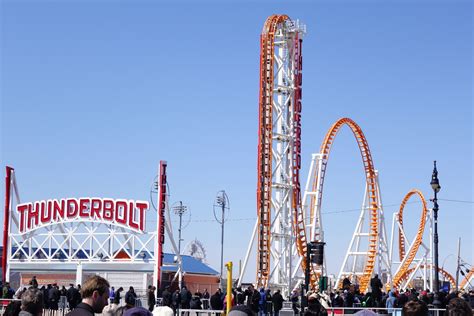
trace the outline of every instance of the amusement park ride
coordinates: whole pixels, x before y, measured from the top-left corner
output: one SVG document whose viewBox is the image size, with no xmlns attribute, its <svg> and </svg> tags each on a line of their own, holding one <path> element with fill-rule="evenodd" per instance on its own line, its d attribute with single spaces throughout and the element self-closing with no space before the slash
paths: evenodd
<svg viewBox="0 0 474 316">
<path fill-rule="evenodd" d="M 280 288 L 285 295 L 304 281 L 305 271 L 310 271 L 310 287 L 318 291 L 318 279 L 326 273 L 326 261 L 319 265 L 306 260 L 309 242 L 325 242 L 322 209 L 324 182 L 332 145 L 342 127 L 347 126 L 352 131 L 360 151 L 365 175 L 365 194 L 359 218 L 336 281 L 339 287 L 344 278 L 350 278 L 364 292 L 368 290 L 371 277 L 377 272 L 386 285 L 404 289 L 409 286 L 415 276 L 421 274 L 425 288 L 433 289 L 433 214 L 420 190 L 412 190 L 403 198 L 399 211 L 393 215 L 390 241 L 387 236 L 383 206 L 377 171 L 365 136 L 358 124 L 349 118 L 341 118 L 331 126 L 322 143 L 318 153 L 313 154 L 306 184 L 303 193 L 300 186 L 301 151 L 302 69 L 302 46 L 305 26 L 285 15 L 272 15 L 266 20 L 260 39 L 260 74 L 257 185 L 257 218 L 238 281 L 240 285 L 247 268 L 250 255 L 255 243 L 257 252 L 256 283 L 258 287 Z M 167 198 L 166 163 L 162 161 L 158 172 L 157 207 L 158 226 L 156 231 L 144 231 L 143 210 L 148 207 L 148 202 L 91 198 L 65 200 L 63 206 L 61 201 L 43 201 L 33 205 L 21 204 L 13 169 L 7 166 L 2 270 L 2 279 L 7 281 L 11 270 L 23 270 L 68 269 L 77 271 L 77 282 L 81 281 L 82 270 L 118 269 L 153 272 L 155 285 L 160 283 L 164 239 L 167 234 L 177 256 L 178 268 L 177 276 L 182 279 L 181 256 L 173 237 Z M 418 197 L 422 203 L 421 219 L 415 238 L 409 243 L 404 227 L 404 208 L 411 197 Z M 460 286 L 465 289 L 474 277 L 472 268 Z M 456 284 L 454 278 L 443 269 L 438 269 L 450 282 L 453 289 Z M 429 227 L 429 243 L 422 240 L 427 223 Z M 69 203 L 74 204 L 75 213 L 69 214 Z M 82 221 L 78 224 L 72 222 L 82 214 Z M 398 233 L 398 257 L 394 249 Z M 201 258 L 205 260 L 205 251 L 201 246 Z M 23 207 L 24 217 L 17 207 Z M 17 212 L 13 207 L 15 197 Z"/>
<path fill-rule="evenodd" d="M 324 242 L 323 219 L 321 213 L 324 181 L 331 148 L 337 134 L 343 126 L 349 127 L 354 135 L 360 151 L 366 178 L 364 201 L 357 224 L 338 276 L 336 286 L 340 286 L 343 278 L 347 277 L 359 285 L 361 292 L 369 290 L 370 280 L 374 273 L 379 273 L 387 287 L 407 288 L 417 273 L 421 272 L 425 288 L 433 289 L 433 241 L 431 236 L 429 243 L 423 242 L 423 232 L 428 221 L 432 237 L 433 217 L 421 192 L 417 190 L 410 191 L 403 200 L 400 209 L 393 217 L 391 240 L 389 244 L 385 227 L 385 219 L 378 177 L 367 141 L 360 127 L 350 118 L 342 118 L 332 125 L 325 137 L 318 153 L 313 154 L 305 188 L 302 195 L 299 176 L 301 165 L 302 54 L 303 35 L 306 31 L 305 26 L 285 15 L 272 15 L 265 22 L 260 40 L 259 132 L 257 176 L 257 219 L 239 278 L 240 284 L 247 267 L 251 251 L 256 243 L 257 259 L 256 283 L 258 287 L 280 288 L 284 293 L 299 286 L 304 280 L 304 272 L 309 269 L 311 288 L 318 290 L 317 280 L 325 273 L 325 259 L 322 265 L 312 263 L 306 268 L 308 242 Z M 422 200 L 422 215 L 417 233 L 413 241 L 409 244 L 403 225 L 403 210 L 408 199 L 416 195 Z M 395 230 L 398 234 L 399 262 L 394 257 Z M 453 289 L 455 285 L 454 278 L 442 269 L 438 270 L 450 280 Z M 422 246 L 422 255 L 418 254 Z M 467 281 L 461 285 L 467 286 Z"/>
</svg>

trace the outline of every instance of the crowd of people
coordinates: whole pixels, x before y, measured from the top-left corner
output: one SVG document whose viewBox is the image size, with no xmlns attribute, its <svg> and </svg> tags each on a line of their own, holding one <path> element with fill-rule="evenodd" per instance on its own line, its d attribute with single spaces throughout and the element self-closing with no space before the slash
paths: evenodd
<svg viewBox="0 0 474 316">
<path fill-rule="evenodd" d="M 43 310 L 70 310 L 65 316 L 92 316 L 97 313 L 101 313 L 105 316 L 151 316 L 153 311 L 159 310 L 159 315 L 176 316 L 180 310 L 211 310 L 218 313 L 227 310 L 227 294 L 218 288 L 212 295 L 205 289 L 202 293 L 198 290 L 194 294 L 185 286 L 172 291 L 169 286 L 158 292 L 158 299 L 156 295 L 156 287 L 149 285 L 146 294 L 147 308 L 141 307 L 141 302 L 132 285 L 124 295 L 124 289 L 111 287 L 107 280 L 99 276 L 94 276 L 85 281 L 82 287 L 71 284 L 69 288 L 52 284 L 39 287 L 35 276 L 31 279 L 28 287 L 14 291 L 8 283 L 1 285 L 2 297 L 7 299 L 16 298 L 7 307 L 3 316 L 41 316 Z M 293 290 L 286 300 L 278 290 L 257 289 L 250 285 L 244 290 L 240 287 L 233 288 L 231 292 L 231 310 L 235 316 L 245 314 L 249 316 L 279 316 L 284 300 L 290 302 L 294 313 L 309 316 L 327 315 L 329 309 L 344 308 L 353 314 L 359 308 L 372 308 L 380 314 L 393 314 L 397 309 L 402 309 L 402 315 L 413 316 L 428 315 L 428 308 L 436 307 L 447 311 L 446 316 L 473 316 L 474 300 L 474 291 L 467 293 L 454 292 L 448 293 L 440 292 L 435 299 L 435 294 L 428 291 L 417 291 L 413 289 L 404 291 L 392 290 L 385 294 L 381 280 L 376 275 L 370 280 L 371 292 L 361 294 L 357 285 L 351 283 L 349 279 L 344 279 L 342 288 L 328 293 L 314 293 L 310 291 L 302 298 L 298 290 Z M 434 302 L 436 298 L 439 302 Z"/>
</svg>

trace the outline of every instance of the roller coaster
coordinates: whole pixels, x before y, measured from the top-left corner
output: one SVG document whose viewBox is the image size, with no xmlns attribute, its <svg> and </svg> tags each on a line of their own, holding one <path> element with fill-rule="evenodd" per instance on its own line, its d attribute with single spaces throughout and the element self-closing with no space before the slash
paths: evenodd
<svg viewBox="0 0 474 316">
<path fill-rule="evenodd" d="M 359 218 L 336 282 L 337 287 L 341 286 L 342 279 L 349 278 L 364 292 L 369 290 L 370 280 L 376 272 L 381 276 L 387 287 L 407 288 L 417 273 L 422 273 L 425 288 L 433 289 L 432 252 L 432 237 L 428 243 L 423 241 L 424 228 L 429 222 L 431 238 L 433 218 L 421 191 L 414 189 L 405 196 L 398 212 L 393 215 L 391 241 L 387 238 L 384 213 L 378 176 L 366 137 L 358 124 L 349 118 L 341 118 L 331 126 L 322 143 L 318 153 L 313 154 L 305 191 L 301 192 L 300 182 L 301 152 L 302 68 L 302 42 L 307 28 L 297 20 L 293 21 L 286 15 L 271 15 L 265 22 L 260 38 L 259 118 L 257 177 L 257 217 L 239 278 L 239 285 L 247 268 L 252 249 L 256 243 L 256 283 L 258 287 L 280 288 L 286 295 L 290 289 L 296 288 L 303 283 L 308 243 L 313 241 L 324 242 L 323 218 L 321 214 L 324 181 L 331 149 L 337 134 L 345 126 L 349 127 L 354 136 L 361 154 L 365 177 L 365 197 Z M 422 215 L 415 238 L 409 243 L 403 224 L 403 215 L 406 202 L 413 197 L 418 197 L 422 203 Z M 321 265 L 310 263 L 310 287 L 318 291 L 318 280 L 327 267 L 325 262 Z M 399 261 L 395 262 L 394 253 L 395 233 L 398 229 L 398 257 Z M 443 270 L 438 270 L 453 283 L 454 278 Z"/>
</svg>

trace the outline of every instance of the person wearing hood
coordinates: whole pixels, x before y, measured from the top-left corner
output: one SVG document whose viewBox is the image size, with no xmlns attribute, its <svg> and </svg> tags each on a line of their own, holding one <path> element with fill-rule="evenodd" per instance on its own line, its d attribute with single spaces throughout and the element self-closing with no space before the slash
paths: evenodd
<svg viewBox="0 0 474 316">
<path fill-rule="evenodd" d="M 43 295 L 42 291 L 32 287 L 23 293 L 21 301 L 21 310 L 18 316 L 41 316 L 43 312 Z"/>
<path fill-rule="evenodd" d="M 390 315 L 391 314 L 394 312 L 394 308 L 397 306 L 396 303 L 396 298 L 393 291 L 394 290 L 390 291 L 389 292 L 388 297 L 386 301 L 386 305 L 387 311 Z"/>
<path fill-rule="evenodd" d="M 259 316 L 265 316 L 266 314 L 266 294 L 264 288 L 262 287 L 259 292 L 260 292 L 259 309 Z"/>
</svg>

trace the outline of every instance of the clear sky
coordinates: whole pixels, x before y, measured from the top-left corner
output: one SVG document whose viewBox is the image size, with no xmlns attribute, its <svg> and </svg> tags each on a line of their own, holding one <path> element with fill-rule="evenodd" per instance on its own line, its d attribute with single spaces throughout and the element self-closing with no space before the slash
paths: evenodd
<svg viewBox="0 0 474 316">
<path fill-rule="evenodd" d="M 376 167 L 380 173 L 380 183 L 389 229 L 392 215 L 409 189 L 418 188 L 429 198 L 433 194 L 429 184 L 434 160 L 438 161 L 439 177 L 442 188 L 439 194 L 440 263 L 454 273 L 457 238 L 462 237 L 462 259 L 474 264 L 473 168 L 472 21 L 473 8 L 470 1 L 226 1 L 2 1 L 1 6 L 1 164 L 15 167 L 21 197 L 24 202 L 52 198 L 92 196 L 148 200 L 160 160 L 167 160 L 171 203 L 181 200 L 191 209 L 191 222 L 183 231 L 184 244 L 196 238 L 207 248 L 208 262 L 218 271 L 220 263 L 220 228 L 213 217 L 213 201 L 218 190 L 225 189 L 230 199 L 231 209 L 225 237 L 225 261 L 243 259 L 256 218 L 256 182 L 258 110 L 259 36 L 265 19 L 273 13 L 284 13 L 307 24 L 307 34 L 303 42 L 302 185 L 306 180 L 311 154 L 317 152 L 327 130 L 340 117 L 350 117 L 362 127 L 370 146 Z M 327 170 L 323 205 L 329 272 L 337 273 L 355 226 L 364 190 L 363 167 L 355 139 L 346 127 L 336 138 Z M 409 236 L 414 236 L 421 210 L 419 202 L 406 206 L 405 219 Z M 254 280 L 255 263 L 253 259 L 247 281 Z"/>
</svg>

